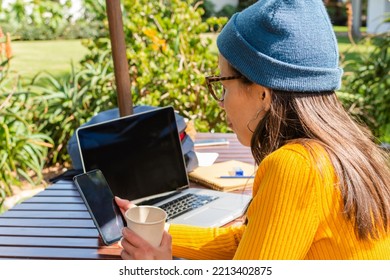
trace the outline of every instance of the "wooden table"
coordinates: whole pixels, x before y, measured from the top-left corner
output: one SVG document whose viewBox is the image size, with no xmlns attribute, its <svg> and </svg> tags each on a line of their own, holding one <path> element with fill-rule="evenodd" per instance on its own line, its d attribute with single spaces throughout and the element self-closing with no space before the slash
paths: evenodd
<svg viewBox="0 0 390 280">
<path fill-rule="evenodd" d="M 120 259 L 121 250 L 117 244 L 110 246 L 105 246 L 102 242 L 91 218 L 76 188 L 71 181 L 59 181 L 33 197 L 14 207 L 0 216 L 0 259 Z M 196 147 L 196 152 L 215 152 L 220 153 L 217 162 L 233 159 L 250 163 L 254 163 L 250 149 L 241 145 L 234 134 L 224 134 L 198 133 L 195 139 L 228 138 L 229 145 Z M 192 188 L 200 186 L 191 183 Z"/>
</svg>

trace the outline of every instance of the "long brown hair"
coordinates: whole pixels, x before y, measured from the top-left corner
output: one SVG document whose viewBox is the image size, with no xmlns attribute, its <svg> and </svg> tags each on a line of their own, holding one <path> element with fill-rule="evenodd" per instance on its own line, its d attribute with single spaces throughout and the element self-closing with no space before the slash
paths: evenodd
<svg viewBox="0 0 390 280">
<path fill-rule="evenodd" d="M 354 121 L 344 109 L 334 92 L 309 93 L 295 92 L 288 92 L 273 90 L 270 110 L 256 128 L 251 141 L 252 154 L 258 164 L 269 154 L 290 141 L 301 143 L 310 149 L 310 141 L 318 143 L 325 148 L 328 153 L 338 179 L 344 206 L 345 216 L 354 223 L 358 237 L 362 239 L 379 238 L 381 233 L 389 232 L 390 220 L 390 177 L 389 156 L 376 145 L 370 135 L 368 129 Z"/>
</svg>

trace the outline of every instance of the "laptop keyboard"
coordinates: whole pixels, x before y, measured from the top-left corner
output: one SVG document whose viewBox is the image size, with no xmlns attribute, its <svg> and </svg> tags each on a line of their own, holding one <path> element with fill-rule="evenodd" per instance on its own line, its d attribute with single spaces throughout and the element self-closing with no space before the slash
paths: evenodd
<svg viewBox="0 0 390 280">
<path fill-rule="evenodd" d="M 200 207 L 213 201 L 219 198 L 217 197 L 202 195 L 191 194 L 187 194 L 183 196 L 158 206 L 163 209 L 167 212 L 167 221 L 185 213 Z"/>
</svg>

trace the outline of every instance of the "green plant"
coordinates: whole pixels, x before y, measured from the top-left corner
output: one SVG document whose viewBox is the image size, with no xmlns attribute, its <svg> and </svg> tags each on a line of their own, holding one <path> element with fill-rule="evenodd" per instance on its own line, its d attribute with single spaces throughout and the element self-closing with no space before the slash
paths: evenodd
<svg viewBox="0 0 390 280">
<path fill-rule="evenodd" d="M 94 36 L 107 35 L 107 30 L 102 29 L 104 19 L 91 17 L 91 9 L 95 9 L 94 1 L 88 0 L 83 0 L 84 8 L 81 12 L 83 14 L 77 18 L 73 18 L 73 16 L 70 12 L 72 1 L 68 0 L 64 1 L 40 0 L 39 1 L 23 0 L 17 0 L 9 2 L 5 5 L 4 9 L 0 10 L 0 24 L 6 32 L 11 32 L 17 39 L 24 40 L 48 40 L 62 38 L 84 38 Z"/>
<path fill-rule="evenodd" d="M 49 151 L 48 158 L 48 164 L 63 163 L 69 160 L 69 155 L 67 154 L 66 145 L 71 136 L 77 128 L 93 116 L 99 112 L 115 107 L 116 97 L 112 87 L 114 78 L 113 73 L 107 70 L 111 67 L 109 60 L 105 59 L 109 54 L 107 51 L 100 55 L 99 63 L 92 64 L 88 63 L 84 63 L 84 69 L 80 70 L 76 69 L 72 63 L 71 75 L 59 79 L 46 72 L 41 72 L 33 79 L 32 84 L 29 89 L 35 108 L 31 112 L 31 118 L 38 126 L 39 130 L 50 136 L 53 140 L 55 144 Z"/>
<path fill-rule="evenodd" d="M 258 0 L 239 0 L 238 3 L 238 10 L 242 10 L 255 3 Z"/>
<path fill-rule="evenodd" d="M 202 20 L 205 21 L 209 18 L 213 16 L 215 16 L 215 4 L 210 0 L 204 0 L 206 1 L 202 1 L 202 4 L 201 2 L 200 6 L 204 11 L 203 15 L 202 16 Z"/>
<path fill-rule="evenodd" d="M 390 46 L 390 33 L 373 36 L 369 36 L 358 44 L 364 44 L 371 50 L 369 53 L 361 55 L 361 59 L 352 61 L 349 65 L 351 72 L 346 75 L 343 85 L 342 91 L 350 93 L 340 95 L 342 101 L 352 114 L 368 125 L 374 135 L 382 141 L 390 142 Z"/>
<path fill-rule="evenodd" d="M 39 132 L 35 124 L 32 123 L 28 117 L 31 110 L 31 103 L 29 100 L 29 93 L 23 90 L 19 78 L 14 75 L 10 75 L 10 63 L 12 56 L 11 42 L 9 33 L 5 36 L 0 28 L 0 211 L 3 205 L 4 197 L 13 195 L 13 187 L 17 186 L 21 186 L 23 180 L 27 180 L 31 184 L 39 183 L 43 180 L 42 171 L 46 158 L 48 146 L 49 148 L 52 141 L 49 137 Z"/>
<path fill-rule="evenodd" d="M 15 2 L 9 3 L 3 11 L 1 11 L 0 16 L 2 22 L 10 24 L 16 29 L 14 34 L 25 39 L 35 39 L 49 38 L 59 30 L 64 28 L 69 22 L 70 16 L 68 11 L 71 5 L 71 1 L 68 0 L 61 3 L 57 1 L 42 0 L 38 1 L 20 0 L 16 0 Z M 43 34 L 39 34 L 40 30 Z M 37 38 L 34 36 L 40 36 Z"/>
<path fill-rule="evenodd" d="M 173 0 L 169 1 L 125 0 L 123 10 L 124 27 L 127 46 L 127 55 L 129 63 L 133 98 L 133 103 L 139 105 L 167 106 L 171 105 L 182 115 L 195 121 L 196 128 L 200 131 L 227 131 L 225 117 L 218 104 L 211 99 L 207 91 L 205 84 L 204 76 L 212 74 L 217 70 L 217 56 L 211 52 L 210 47 L 213 43 L 211 39 L 201 35 L 210 30 L 210 26 L 221 26 L 226 22 L 227 18 L 209 18 L 206 23 L 202 21 L 203 10 L 191 1 Z M 85 60 L 97 62 L 98 54 L 103 50 L 110 50 L 110 43 L 106 40 L 90 40 L 88 46 L 91 53 Z"/>
<path fill-rule="evenodd" d="M 217 12 L 216 16 L 219 17 L 227 17 L 229 18 L 233 16 L 233 14 L 237 12 L 237 7 L 228 4 L 228 5 L 223 6 L 223 8 L 221 10 Z"/>
<path fill-rule="evenodd" d="M 29 108 L 25 106 L 27 97 L 27 93 L 2 93 L 0 96 L 1 105 L 0 108 L 0 146 L 2 147 L 0 150 L 0 188 L 3 195 L 9 196 L 13 194 L 12 186 L 21 186 L 21 179 L 25 179 L 32 184 L 39 183 L 43 179 L 42 172 L 48 148 L 52 142 L 50 138 L 43 134 L 38 132 L 36 126 L 27 122 L 24 116 L 26 116 Z"/>
</svg>

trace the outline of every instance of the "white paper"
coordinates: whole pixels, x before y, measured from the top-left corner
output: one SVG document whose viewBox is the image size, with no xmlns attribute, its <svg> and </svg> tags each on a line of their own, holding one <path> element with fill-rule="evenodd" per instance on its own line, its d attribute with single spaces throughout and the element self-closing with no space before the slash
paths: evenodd
<svg viewBox="0 0 390 280">
<path fill-rule="evenodd" d="M 205 153 L 195 152 L 198 159 L 199 166 L 211 166 L 215 161 L 218 158 L 219 154 L 217 153 Z"/>
</svg>

